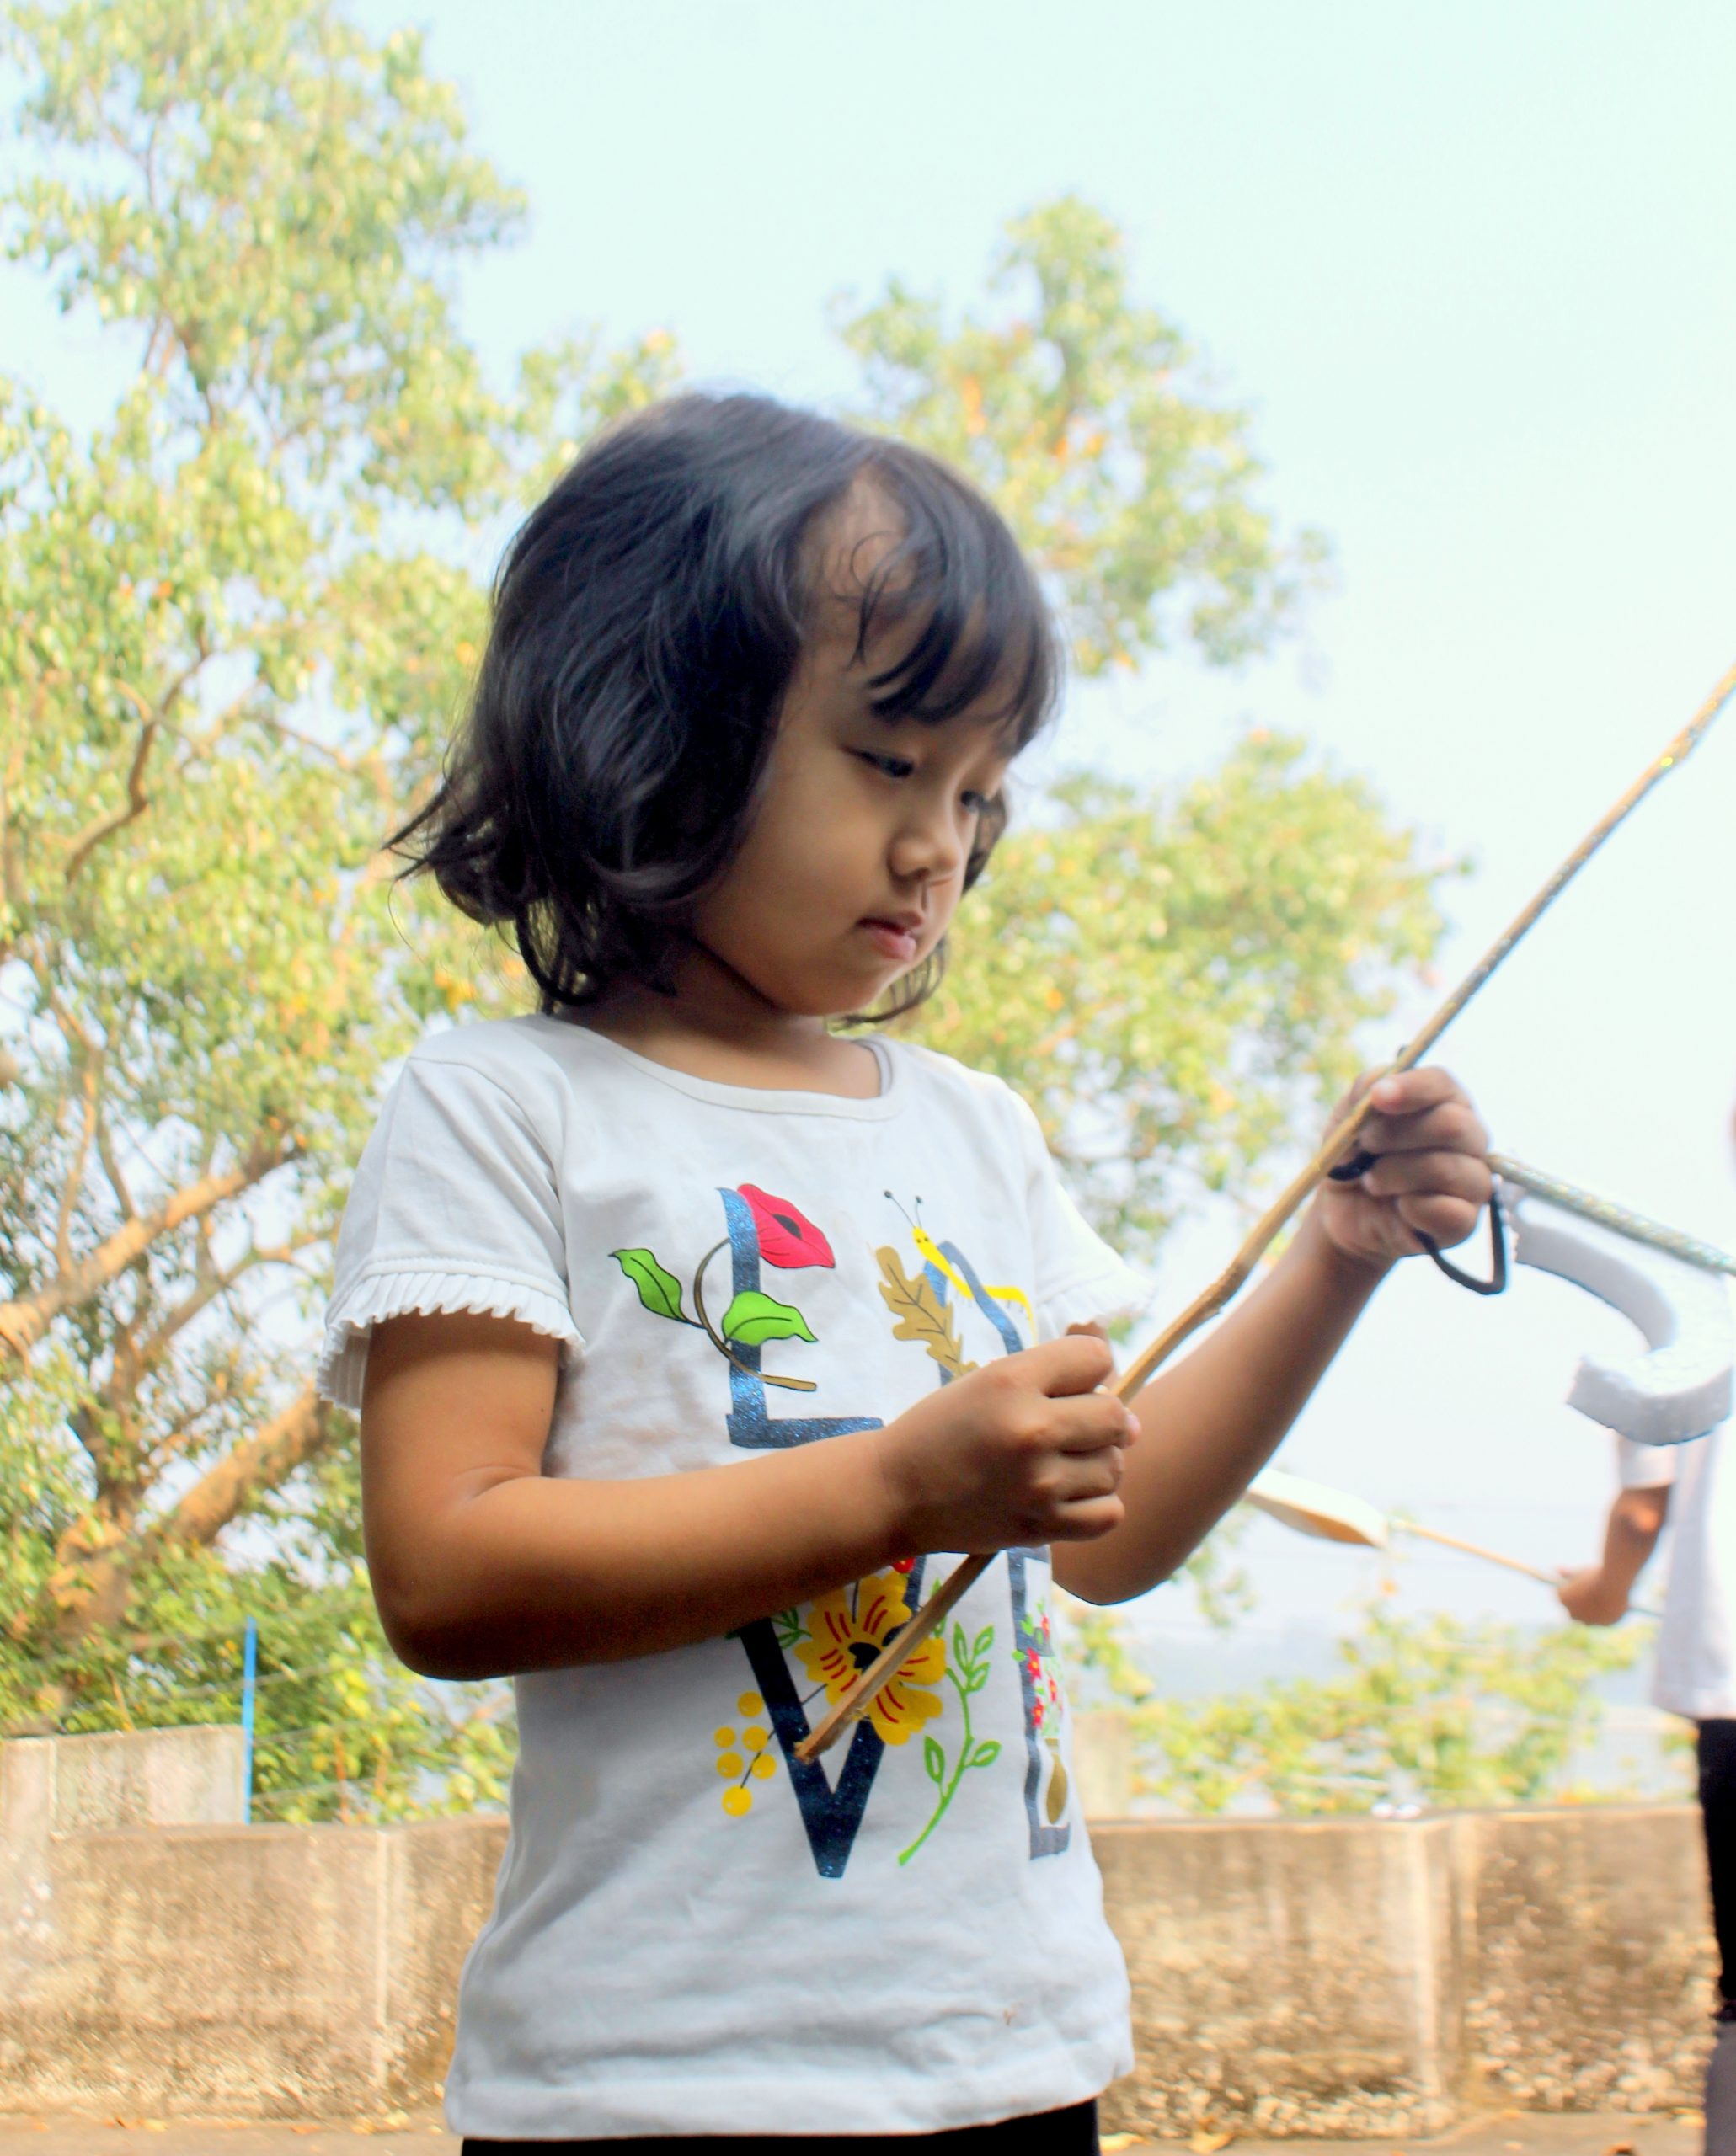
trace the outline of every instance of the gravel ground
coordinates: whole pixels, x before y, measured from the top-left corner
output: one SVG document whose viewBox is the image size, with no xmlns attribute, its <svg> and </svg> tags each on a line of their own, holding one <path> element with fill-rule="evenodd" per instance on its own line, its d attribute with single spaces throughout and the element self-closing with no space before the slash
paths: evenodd
<svg viewBox="0 0 1736 2156">
<path fill-rule="evenodd" d="M 435 2116 L 407 2119 L 401 2112 L 382 2120 L 209 2122 L 143 2118 L 117 2120 L 60 2116 L 0 2115 L 0 2156 L 359 2156 L 358 2142 L 371 2141 L 368 2156 L 457 2156 L 454 2141 Z M 1197 2141 L 1194 2144 L 1131 2141 L 1122 2136 L 1105 2137 L 1106 2156 L 1124 2149 L 1151 2148 L 1177 2156 L 1308 2156 L 1308 2152 L 1363 2152 L 1365 2156 L 1421 2156 L 1427 2151 L 1450 2152 L 1450 2156 L 1699 2156 L 1701 2137 L 1698 2116 L 1605 2113 L 1552 2115 L 1506 2112 L 1480 2116 L 1435 2139 L 1321 2142 Z"/>
</svg>

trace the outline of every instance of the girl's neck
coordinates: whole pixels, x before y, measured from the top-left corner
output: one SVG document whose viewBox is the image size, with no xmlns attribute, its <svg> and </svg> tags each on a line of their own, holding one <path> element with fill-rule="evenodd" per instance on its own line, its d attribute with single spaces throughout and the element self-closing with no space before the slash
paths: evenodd
<svg viewBox="0 0 1736 2156">
<path fill-rule="evenodd" d="M 838 1038 L 828 1031 L 825 1017 L 787 1011 L 773 1004 L 715 956 L 697 946 L 676 967 L 675 994 L 666 995 L 636 985 L 622 986 L 575 1016 L 576 1022 L 653 1060 L 694 1077 L 759 1090 L 814 1091 L 853 1098 L 873 1097 L 880 1090 L 879 1063 L 866 1043 Z"/>
</svg>

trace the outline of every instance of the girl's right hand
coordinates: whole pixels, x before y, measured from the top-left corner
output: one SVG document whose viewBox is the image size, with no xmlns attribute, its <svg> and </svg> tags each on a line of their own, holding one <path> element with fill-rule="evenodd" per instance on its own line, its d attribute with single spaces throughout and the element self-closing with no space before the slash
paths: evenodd
<svg viewBox="0 0 1736 2156">
<path fill-rule="evenodd" d="M 1125 1449 L 1139 1433 L 1138 1421 L 1118 1399 L 1097 1389 L 1113 1375 L 1113 1357 L 1103 1339 L 1079 1332 L 1002 1358 L 940 1389 L 877 1433 L 882 1464 L 900 1519 L 900 1546 L 910 1555 L 933 1551 L 991 1552 L 1010 1547 L 1098 1539 L 1120 1525 L 1124 1509 L 1119 1494 Z"/>
</svg>

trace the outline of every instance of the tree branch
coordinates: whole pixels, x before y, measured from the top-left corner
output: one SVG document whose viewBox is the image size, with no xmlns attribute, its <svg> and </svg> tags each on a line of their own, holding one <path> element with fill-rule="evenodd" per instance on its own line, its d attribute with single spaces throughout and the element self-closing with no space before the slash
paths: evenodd
<svg viewBox="0 0 1736 2156">
<path fill-rule="evenodd" d="M 72 885 L 96 846 L 142 816 L 151 803 L 143 785 L 143 773 L 161 722 L 157 717 L 150 717 L 142 727 L 126 782 L 127 807 L 93 821 L 75 838 L 62 877 L 67 885 Z"/>
<path fill-rule="evenodd" d="M 72 1161 L 61 1191 L 57 1209 L 55 1245 L 56 1265 L 63 1273 L 72 1267 L 71 1231 L 97 1129 L 100 1095 L 100 1057 L 86 1050 L 81 1056 L 80 1087 L 83 1098 L 83 1116 Z"/>
<path fill-rule="evenodd" d="M 261 714 L 261 724 L 268 730 L 309 753 L 323 759 L 345 775 L 354 775 L 361 766 L 357 759 L 291 726 L 285 721 L 268 712 Z"/>
<path fill-rule="evenodd" d="M 260 1263 L 279 1262 L 287 1257 L 287 1246 L 284 1251 L 251 1249 L 230 1267 L 220 1269 L 214 1263 L 200 1264 L 197 1284 L 178 1303 L 173 1305 L 146 1337 L 138 1351 L 141 1370 L 151 1369 L 175 1337 L 210 1305 L 228 1291 L 242 1276 Z"/>
<path fill-rule="evenodd" d="M 120 1625 L 137 1572 L 173 1545 L 201 1546 L 209 1543 L 246 1507 L 335 1442 L 341 1418 L 319 1401 L 310 1381 L 285 1410 L 233 1449 L 192 1485 L 169 1513 L 140 1533 L 102 1507 L 84 1517 L 62 1536 L 46 1595 L 58 1612 L 50 1634 L 53 1646 L 61 1648 L 75 1646 L 94 1632 L 112 1630 Z"/>
<path fill-rule="evenodd" d="M 294 1470 L 326 1450 L 336 1438 L 341 1423 L 336 1412 L 320 1402 L 311 1380 L 286 1408 L 223 1456 L 184 1492 L 172 1511 L 150 1530 L 147 1539 L 153 1550 L 174 1544 L 192 1547 L 208 1545 L 233 1518 L 264 1492 L 280 1485 Z"/>
<path fill-rule="evenodd" d="M 97 1145 L 99 1159 L 114 1197 L 126 1218 L 133 1216 L 137 1209 L 131 1195 L 129 1187 L 115 1149 L 106 1118 L 99 1117 L 97 1132 Z"/>
<path fill-rule="evenodd" d="M 58 1315 L 93 1299 L 162 1235 L 210 1213 L 216 1206 L 248 1189 L 298 1155 L 294 1138 L 280 1131 L 258 1138 L 243 1161 L 223 1174 L 208 1174 L 180 1190 L 150 1214 L 132 1217 L 77 1262 L 27 1294 L 0 1304 L 0 1347 L 23 1361 Z"/>
</svg>

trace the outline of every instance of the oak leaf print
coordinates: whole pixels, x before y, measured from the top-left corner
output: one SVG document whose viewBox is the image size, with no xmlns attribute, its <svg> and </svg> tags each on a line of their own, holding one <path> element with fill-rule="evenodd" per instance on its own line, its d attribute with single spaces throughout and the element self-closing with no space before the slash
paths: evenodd
<svg viewBox="0 0 1736 2156">
<path fill-rule="evenodd" d="M 905 1274 L 895 1249 L 884 1246 L 876 1253 L 880 1272 L 879 1291 L 895 1319 L 894 1338 L 918 1342 L 931 1358 L 953 1379 L 964 1377 L 978 1366 L 964 1358 L 953 1311 L 943 1304 L 926 1273 Z"/>
</svg>

